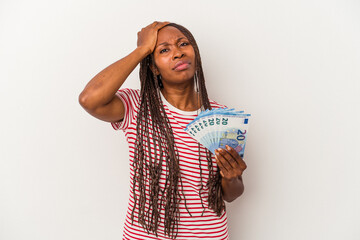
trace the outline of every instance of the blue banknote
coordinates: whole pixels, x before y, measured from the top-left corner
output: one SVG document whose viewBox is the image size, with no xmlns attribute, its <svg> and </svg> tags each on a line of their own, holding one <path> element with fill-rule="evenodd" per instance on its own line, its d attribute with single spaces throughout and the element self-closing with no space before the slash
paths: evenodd
<svg viewBox="0 0 360 240">
<path fill-rule="evenodd" d="M 205 147 L 215 154 L 215 149 L 220 148 L 225 148 L 226 144 L 232 147 L 243 157 L 249 124 L 249 117 L 252 115 L 244 113 L 244 111 L 237 111 L 233 109 L 223 108 L 220 108 L 201 112 L 193 121 L 188 124 L 184 130 Z"/>
</svg>

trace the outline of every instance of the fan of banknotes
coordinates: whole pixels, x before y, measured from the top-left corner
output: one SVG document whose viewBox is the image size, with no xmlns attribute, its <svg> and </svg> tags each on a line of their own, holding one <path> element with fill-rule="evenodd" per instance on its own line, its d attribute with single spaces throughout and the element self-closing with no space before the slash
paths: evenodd
<svg viewBox="0 0 360 240">
<path fill-rule="evenodd" d="M 210 110 L 202 111 L 195 119 L 186 126 L 185 131 L 215 155 L 215 149 L 224 148 L 228 145 L 235 149 L 241 157 L 243 157 L 247 135 L 249 117 L 252 115 L 244 113 L 244 111 L 237 111 L 233 109 L 225 108 L 218 108 Z"/>
</svg>

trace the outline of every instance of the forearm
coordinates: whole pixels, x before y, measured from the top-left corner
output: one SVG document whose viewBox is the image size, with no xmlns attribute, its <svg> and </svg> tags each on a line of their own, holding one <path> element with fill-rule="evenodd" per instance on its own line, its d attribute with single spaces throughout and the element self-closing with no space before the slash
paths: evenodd
<svg viewBox="0 0 360 240">
<path fill-rule="evenodd" d="M 242 177 L 241 177 L 231 180 L 223 178 L 222 178 L 221 182 L 223 195 L 223 199 L 228 202 L 231 202 L 240 196 L 241 196 L 244 191 L 244 186 L 243 182 Z"/>
<path fill-rule="evenodd" d="M 130 74 L 143 58 L 144 58 L 150 53 L 148 49 L 139 47 L 125 57 L 110 65 L 97 74 L 94 78 L 91 79 L 82 92 L 79 97 L 89 108 L 95 108 L 98 106 L 102 106 L 110 102 L 119 88 L 120 88 Z"/>
</svg>

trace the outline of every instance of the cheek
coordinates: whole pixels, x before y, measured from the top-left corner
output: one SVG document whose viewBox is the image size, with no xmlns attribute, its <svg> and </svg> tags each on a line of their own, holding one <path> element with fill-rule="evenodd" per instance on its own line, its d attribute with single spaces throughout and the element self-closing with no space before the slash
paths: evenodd
<svg viewBox="0 0 360 240">
<path fill-rule="evenodd" d="M 155 65 L 156 65 L 160 73 L 161 74 L 165 72 L 170 70 L 171 66 L 170 65 L 170 61 L 164 57 L 160 57 L 162 58 L 157 58 L 155 61 Z"/>
<path fill-rule="evenodd" d="M 195 66 L 196 59 L 196 55 L 194 51 L 194 50 L 190 51 L 189 50 L 188 56 L 191 56 L 192 61 L 194 66 Z"/>
</svg>

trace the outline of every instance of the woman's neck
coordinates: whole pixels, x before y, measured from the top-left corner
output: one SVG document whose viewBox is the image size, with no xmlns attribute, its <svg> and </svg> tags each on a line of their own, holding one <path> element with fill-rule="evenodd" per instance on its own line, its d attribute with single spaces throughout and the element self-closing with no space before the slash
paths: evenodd
<svg viewBox="0 0 360 240">
<path fill-rule="evenodd" d="M 194 111 L 199 109 L 200 107 L 200 101 L 199 93 L 198 93 L 192 88 L 177 89 L 171 88 L 162 88 L 161 91 L 166 100 L 173 106 L 183 111 Z"/>
</svg>

